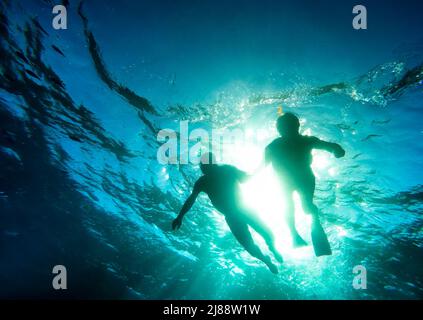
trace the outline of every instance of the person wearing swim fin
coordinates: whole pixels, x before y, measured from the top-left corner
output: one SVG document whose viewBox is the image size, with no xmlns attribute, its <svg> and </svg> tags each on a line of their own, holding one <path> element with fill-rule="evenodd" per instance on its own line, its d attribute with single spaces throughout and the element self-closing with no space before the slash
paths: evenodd
<svg viewBox="0 0 423 320">
<path fill-rule="evenodd" d="M 324 150 L 333 153 L 336 158 L 340 158 L 345 155 L 345 151 L 339 144 L 327 142 L 319 139 L 313 136 L 304 136 L 299 133 L 300 126 L 300 122 L 297 116 L 292 113 L 286 113 L 278 118 L 276 126 L 281 137 L 276 139 L 265 148 L 265 163 L 272 165 L 281 181 L 284 189 L 286 205 L 286 221 L 291 233 L 294 247 L 299 247 L 307 245 L 298 232 L 295 225 L 295 211 L 293 197 L 294 191 L 297 191 L 300 196 L 303 208 L 305 212 L 312 215 L 312 229 L 311 233 L 314 249 L 316 256 L 330 255 L 332 251 L 326 235 L 321 225 L 319 217 L 319 211 L 313 201 L 315 186 L 315 177 L 311 167 L 312 159 L 311 151 L 314 149 Z"/>
</svg>

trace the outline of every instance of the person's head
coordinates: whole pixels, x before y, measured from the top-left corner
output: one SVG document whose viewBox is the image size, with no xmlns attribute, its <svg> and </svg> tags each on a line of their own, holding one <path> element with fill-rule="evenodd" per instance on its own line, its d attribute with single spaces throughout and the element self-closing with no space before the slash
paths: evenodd
<svg viewBox="0 0 423 320">
<path fill-rule="evenodd" d="M 277 129 L 280 135 L 283 136 L 291 136 L 298 135 L 300 126 L 300 123 L 298 117 L 292 113 L 285 113 L 277 119 Z"/>
<path fill-rule="evenodd" d="M 214 166 L 216 166 L 216 159 L 213 153 L 209 152 L 204 154 L 203 154 L 200 161 L 200 168 L 204 175 L 210 173 Z"/>
</svg>

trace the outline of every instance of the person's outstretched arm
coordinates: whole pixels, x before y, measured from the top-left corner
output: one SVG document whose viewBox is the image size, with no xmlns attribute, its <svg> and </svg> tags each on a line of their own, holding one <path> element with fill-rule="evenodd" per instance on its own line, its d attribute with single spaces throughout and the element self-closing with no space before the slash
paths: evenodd
<svg viewBox="0 0 423 320">
<path fill-rule="evenodd" d="M 177 230 L 181 227 L 183 218 L 185 215 L 191 208 L 195 202 L 199 194 L 202 190 L 201 189 L 199 179 L 195 184 L 192 192 L 185 202 L 176 219 L 173 221 L 172 226 L 173 230 Z"/>
<path fill-rule="evenodd" d="M 313 148 L 315 149 L 319 149 L 324 150 L 330 152 L 334 154 L 336 158 L 340 158 L 344 156 L 345 154 L 345 150 L 338 144 L 324 141 L 317 138 L 314 138 L 313 144 Z"/>
<path fill-rule="evenodd" d="M 251 179 L 251 175 L 243 171 L 238 169 L 239 168 L 234 167 L 235 173 L 237 180 L 241 183 L 245 183 L 250 177 Z"/>
<path fill-rule="evenodd" d="M 263 170 L 266 169 L 267 166 L 271 164 L 271 153 L 268 147 L 267 146 L 264 152 L 264 157 L 261 161 L 258 167 L 250 174 L 246 174 L 241 182 L 244 182 L 250 178 L 256 175 Z"/>
</svg>

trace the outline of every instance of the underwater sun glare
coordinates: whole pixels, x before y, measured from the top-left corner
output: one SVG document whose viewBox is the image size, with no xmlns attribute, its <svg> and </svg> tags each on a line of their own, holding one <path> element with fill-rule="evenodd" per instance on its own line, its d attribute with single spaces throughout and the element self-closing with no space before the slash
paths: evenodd
<svg viewBox="0 0 423 320">
<path fill-rule="evenodd" d="M 282 254 L 285 260 L 295 260 L 313 258 L 313 253 L 311 245 L 297 250 L 293 248 L 290 232 L 285 223 L 285 205 L 280 184 L 271 167 L 267 167 L 261 170 L 245 183 L 241 185 L 242 198 L 245 204 L 251 211 L 262 219 L 274 234 L 277 248 Z M 300 201 L 299 196 L 294 193 L 294 198 L 296 214 L 296 221 L 297 229 L 304 239 L 310 243 L 309 235 L 311 224 L 311 218 L 303 212 Z M 255 239 L 259 243 L 263 250 L 266 250 L 266 245 L 258 235 L 254 233 Z"/>
</svg>

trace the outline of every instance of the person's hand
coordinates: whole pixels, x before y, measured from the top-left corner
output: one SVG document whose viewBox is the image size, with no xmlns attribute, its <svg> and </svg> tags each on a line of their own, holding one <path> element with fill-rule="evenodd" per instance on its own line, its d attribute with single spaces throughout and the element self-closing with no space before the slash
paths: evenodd
<svg viewBox="0 0 423 320">
<path fill-rule="evenodd" d="M 172 228 L 173 230 L 177 230 L 181 227 L 182 223 L 182 219 L 179 215 L 172 223 Z"/>
<path fill-rule="evenodd" d="M 334 152 L 334 154 L 336 158 L 340 158 L 345 156 L 345 151 L 342 147 L 338 145 L 335 149 Z"/>
</svg>

